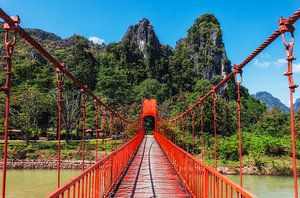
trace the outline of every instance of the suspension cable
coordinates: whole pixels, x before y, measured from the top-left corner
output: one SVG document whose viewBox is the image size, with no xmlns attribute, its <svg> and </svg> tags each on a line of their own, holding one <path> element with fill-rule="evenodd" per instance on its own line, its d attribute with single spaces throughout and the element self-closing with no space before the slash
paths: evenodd
<svg viewBox="0 0 300 198">
<path fill-rule="evenodd" d="M 204 132 L 204 120 L 203 122 L 204 116 L 204 112 L 203 107 L 201 102 L 199 106 L 200 110 L 200 119 L 201 135 L 201 143 L 202 147 L 201 151 L 202 161 L 204 161 L 205 147 L 205 141 L 204 137 L 205 139 Z"/>
<path fill-rule="evenodd" d="M 113 118 L 111 112 L 109 115 L 109 136 L 110 138 L 113 132 L 112 130 L 113 126 Z"/>
<path fill-rule="evenodd" d="M 185 148 L 183 146 L 183 142 L 184 128 L 184 116 L 182 116 L 182 132 L 180 138 L 180 142 L 181 148 Z"/>
<path fill-rule="evenodd" d="M 107 113 L 106 108 L 103 115 L 103 131 L 102 142 L 104 146 L 104 154 L 106 157 L 106 132 L 107 118 Z"/>
<path fill-rule="evenodd" d="M 174 124 L 176 123 L 172 122 L 172 126 L 173 126 L 171 130 L 172 134 L 172 141 L 174 144 L 175 140 L 175 133 L 176 131 L 174 129 Z"/>
<path fill-rule="evenodd" d="M 176 133 L 175 144 L 178 145 L 178 138 L 180 131 L 180 120 L 178 119 L 176 120 L 177 128 L 178 129 Z"/>
<path fill-rule="evenodd" d="M 85 135 L 86 119 L 86 102 L 87 96 L 85 90 L 86 89 L 81 89 L 80 92 L 81 90 L 82 103 L 82 107 L 81 105 L 82 109 L 82 170 L 86 169 L 85 168 L 85 155 L 84 157 L 85 153 Z"/>
<path fill-rule="evenodd" d="M 279 21 L 280 29 L 282 36 L 283 43 L 285 47 L 287 59 L 286 59 L 288 63 L 287 65 L 287 69 L 288 71 L 284 73 L 286 77 L 287 75 L 290 92 L 290 120 L 291 130 L 292 152 L 292 160 L 293 168 L 294 188 L 294 192 L 295 198 L 298 198 L 298 193 L 297 174 L 297 168 L 296 147 L 296 136 L 295 132 L 294 115 L 293 98 L 293 94 L 298 86 L 298 85 L 294 83 L 293 76 L 293 60 L 297 59 L 293 56 L 293 49 L 295 41 L 294 37 L 294 33 L 295 27 L 291 24 L 287 24 L 288 20 L 281 17 Z M 285 35 L 286 32 L 289 32 L 291 36 L 291 42 L 288 43 L 286 40 Z"/>
<path fill-rule="evenodd" d="M 98 140 L 99 124 L 98 122 L 99 118 L 99 106 L 97 100 L 94 100 L 95 114 L 95 125 L 96 139 L 95 154 L 95 160 L 97 163 L 98 159 Z"/>
<path fill-rule="evenodd" d="M 217 102 L 216 104 L 218 96 L 216 92 L 214 90 L 214 94 L 212 95 L 213 103 L 213 123 L 214 139 L 214 167 L 217 168 Z"/>
<path fill-rule="evenodd" d="M 239 173 L 240 177 L 240 185 L 242 188 L 243 184 L 243 165 L 242 154 L 243 156 L 242 149 L 242 138 L 241 121 L 241 92 L 240 88 L 242 81 L 242 70 L 240 69 L 235 65 L 234 64 L 235 80 L 237 87 L 237 112 L 238 120 L 237 118 L 238 126 L 238 133 L 239 149 L 239 153 L 240 169 Z M 238 73 L 240 78 L 238 80 Z"/>
<path fill-rule="evenodd" d="M 189 142 L 188 137 L 189 139 L 189 114 L 187 114 L 186 123 L 186 129 L 185 136 L 186 150 L 188 153 Z"/>
<path fill-rule="evenodd" d="M 195 134 L 194 120 L 194 115 L 195 117 L 193 110 L 192 112 L 192 153 L 195 154 L 195 135 L 194 132 Z"/>
<path fill-rule="evenodd" d="M 2 179 L 2 198 L 5 198 L 6 188 L 6 183 L 7 161 L 7 150 L 8 140 L 9 120 L 10 98 L 11 91 L 12 63 L 12 58 L 14 50 L 14 47 L 16 43 L 16 36 L 14 33 L 11 40 L 9 42 L 9 34 L 13 27 L 19 26 L 18 25 L 20 21 L 18 15 L 17 17 L 13 17 L 10 19 L 14 22 L 11 24 L 4 23 L 3 27 L 5 31 L 4 34 L 5 54 L 4 58 L 6 61 L 6 67 L 5 65 L 6 72 L 4 85 L 0 87 L 0 90 L 4 91 L 4 92 L 6 96 L 5 109 L 4 130 L 4 146 L 3 150 L 4 154 L 3 161 L 3 167 L 2 172 L 3 170 Z"/>
<path fill-rule="evenodd" d="M 62 91 L 64 80 L 64 74 L 65 73 L 61 72 L 60 68 L 57 67 L 55 71 L 56 72 L 57 88 L 58 86 L 57 95 L 57 102 L 58 110 L 57 127 L 57 131 L 58 149 L 58 162 L 57 167 L 58 175 L 57 182 L 59 188 L 60 186 L 60 180 L 61 162 L 61 153 L 60 149 L 61 145 L 61 120 L 63 108 L 62 104 L 63 100 Z M 65 68 L 64 66 L 63 68 Z"/>
</svg>

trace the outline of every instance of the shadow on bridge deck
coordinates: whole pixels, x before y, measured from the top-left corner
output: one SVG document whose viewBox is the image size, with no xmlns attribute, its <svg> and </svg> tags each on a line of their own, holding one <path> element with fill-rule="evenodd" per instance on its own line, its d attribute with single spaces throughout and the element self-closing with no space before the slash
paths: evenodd
<svg viewBox="0 0 300 198">
<path fill-rule="evenodd" d="M 144 139 L 138 150 L 136 155 L 127 171 L 124 176 L 120 182 L 116 187 L 113 193 L 111 193 L 111 197 L 190 197 L 190 195 L 184 186 L 181 180 L 171 164 L 155 139 L 152 135 L 147 135 Z"/>
</svg>

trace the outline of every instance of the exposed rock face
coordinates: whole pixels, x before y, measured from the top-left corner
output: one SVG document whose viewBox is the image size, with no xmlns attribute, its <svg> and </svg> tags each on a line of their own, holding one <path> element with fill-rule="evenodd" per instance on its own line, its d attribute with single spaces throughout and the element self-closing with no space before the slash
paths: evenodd
<svg viewBox="0 0 300 198">
<path fill-rule="evenodd" d="M 148 19 L 141 19 L 137 24 L 129 26 L 129 27 L 121 42 L 118 44 L 121 49 L 122 58 L 124 58 L 125 62 L 123 60 L 122 65 L 130 65 L 130 69 L 134 70 L 133 73 L 134 73 L 142 68 L 142 70 L 138 75 L 144 75 L 143 79 L 150 78 L 158 80 L 163 83 L 165 83 L 169 72 L 169 65 L 168 63 L 172 53 L 172 49 L 166 45 L 162 45 L 159 41 L 155 33 L 154 29 L 152 25 Z M 136 81 L 136 82 L 140 82 L 140 80 Z"/>
<path fill-rule="evenodd" d="M 141 19 L 137 24 L 129 26 L 128 30 L 124 36 L 122 40 L 123 41 L 127 40 L 136 44 L 140 50 L 143 54 L 145 59 L 149 54 L 149 51 L 151 51 L 155 54 L 159 54 L 160 49 L 161 45 L 155 33 L 154 29 L 152 25 L 148 19 Z"/>
<path fill-rule="evenodd" d="M 211 81 L 215 78 L 222 78 L 231 71 L 230 61 L 229 61 L 227 56 L 225 50 L 222 37 L 222 33 L 219 22 L 214 15 L 206 14 L 201 16 L 196 20 L 194 24 L 188 31 L 187 37 L 183 39 L 178 42 L 176 48 L 187 47 L 188 55 L 193 64 L 193 72 L 199 77 L 207 79 Z"/>
</svg>

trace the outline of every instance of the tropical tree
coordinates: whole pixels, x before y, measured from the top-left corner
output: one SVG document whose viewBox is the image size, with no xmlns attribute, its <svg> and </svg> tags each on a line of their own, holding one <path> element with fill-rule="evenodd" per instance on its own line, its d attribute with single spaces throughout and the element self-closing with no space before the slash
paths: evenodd
<svg viewBox="0 0 300 198">
<path fill-rule="evenodd" d="M 11 117 L 13 126 L 17 127 L 21 129 L 25 136 L 26 144 L 29 144 L 29 140 L 31 132 L 35 131 L 37 132 L 40 127 L 38 122 L 44 119 L 43 123 L 49 123 L 49 116 L 47 121 L 44 120 L 48 117 L 40 117 L 52 111 L 53 111 L 53 107 L 51 99 L 48 95 L 40 92 L 34 87 L 26 85 L 24 87 L 13 93 L 11 97 L 11 102 L 12 100 L 10 111 L 12 115 Z"/>
</svg>

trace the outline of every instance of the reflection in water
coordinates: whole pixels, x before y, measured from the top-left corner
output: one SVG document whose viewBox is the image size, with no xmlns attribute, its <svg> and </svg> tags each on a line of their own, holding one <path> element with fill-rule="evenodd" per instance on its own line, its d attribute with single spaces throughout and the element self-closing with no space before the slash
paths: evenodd
<svg viewBox="0 0 300 198">
<path fill-rule="evenodd" d="M 244 176 L 243 177 L 243 184 L 246 189 L 250 192 L 255 195 L 259 198 L 292 198 L 294 197 L 293 178 L 291 177 L 268 176 L 256 176 L 246 175 Z M 239 183 L 239 176 L 234 176 L 228 175 L 227 177 L 236 183 Z M 298 178 L 298 185 L 300 188 L 300 181 Z"/>
<path fill-rule="evenodd" d="M 57 188 L 57 170 L 8 170 L 7 175 L 7 188 L 6 192 L 7 198 L 43 198 Z M 80 173 L 80 170 L 62 170 L 61 175 L 62 180 L 62 184 L 68 181 Z M 2 177 L 2 172 L 0 173 L 1 177 Z M 2 180 L 0 183 L 2 186 Z"/>
</svg>

